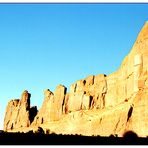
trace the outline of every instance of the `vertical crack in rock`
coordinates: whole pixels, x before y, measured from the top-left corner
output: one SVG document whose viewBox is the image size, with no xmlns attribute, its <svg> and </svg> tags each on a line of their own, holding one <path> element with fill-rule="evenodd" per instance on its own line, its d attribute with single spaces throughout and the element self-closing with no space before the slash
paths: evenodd
<svg viewBox="0 0 148 148">
<path fill-rule="evenodd" d="M 64 95 L 64 96 L 62 104 L 62 113 L 65 113 L 66 111 L 65 107 L 68 100 L 65 100 L 69 98 L 66 98 L 67 92 L 67 88 L 65 86 Z"/>
<path fill-rule="evenodd" d="M 128 113 L 127 118 L 127 122 L 128 122 L 132 115 L 133 109 L 133 105 L 132 105 L 129 110 Z"/>
<path fill-rule="evenodd" d="M 90 108 L 91 108 L 93 100 L 93 96 L 90 96 L 89 107 Z"/>
<path fill-rule="evenodd" d="M 116 124 L 114 129 L 114 133 L 115 133 L 117 129 L 120 122 L 120 118 L 119 118 L 117 123 Z"/>
</svg>

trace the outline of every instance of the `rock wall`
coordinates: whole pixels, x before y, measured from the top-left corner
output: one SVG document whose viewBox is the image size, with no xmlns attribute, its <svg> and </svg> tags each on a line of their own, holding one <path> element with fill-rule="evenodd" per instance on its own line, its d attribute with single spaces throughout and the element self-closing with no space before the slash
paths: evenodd
<svg viewBox="0 0 148 148">
<path fill-rule="evenodd" d="M 46 124 L 50 125 L 49 127 L 54 131 L 58 133 L 78 134 L 91 135 L 98 135 L 108 136 L 112 134 L 116 134 L 122 136 L 124 132 L 128 130 L 132 130 L 141 136 L 148 136 L 148 114 L 147 110 L 148 104 L 147 100 L 148 92 L 147 94 L 148 82 L 148 23 L 147 21 L 139 34 L 137 39 L 135 43 L 132 48 L 131 52 L 126 56 L 121 65 L 119 69 L 115 72 L 107 76 L 103 74 L 96 75 L 91 75 L 84 79 L 79 80 L 74 83 L 70 86 L 70 91 L 66 92 L 66 87 L 62 85 L 58 85 L 54 93 L 47 89 L 44 93 L 44 101 L 42 106 L 35 118 L 32 124 L 29 119 L 29 115 L 30 101 L 28 93 L 24 92 L 20 101 L 17 100 L 13 100 L 9 102 L 7 107 L 4 125 L 5 130 L 22 126 L 24 127 L 29 126 L 42 126 Z M 60 123 L 57 125 L 54 123 Z M 143 114 L 141 117 L 141 113 Z"/>
</svg>

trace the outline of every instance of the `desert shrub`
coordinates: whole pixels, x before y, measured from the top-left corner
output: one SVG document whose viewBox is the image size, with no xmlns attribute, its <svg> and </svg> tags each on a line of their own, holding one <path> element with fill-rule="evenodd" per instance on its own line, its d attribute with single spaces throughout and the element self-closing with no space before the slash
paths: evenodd
<svg viewBox="0 0 148 148">
<path fill-rule="evenodd" d="M 38 127 L 37 131 L 35 131 L 35 134 L 45 134 L 44 129 L 43 131 L 42 127 Z"/>
</svg>

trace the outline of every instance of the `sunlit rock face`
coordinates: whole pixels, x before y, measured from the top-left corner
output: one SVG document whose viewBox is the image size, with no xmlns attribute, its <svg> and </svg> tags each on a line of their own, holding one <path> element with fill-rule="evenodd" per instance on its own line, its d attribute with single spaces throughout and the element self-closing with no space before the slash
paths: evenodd
<svg viewBox="0 0 148 148">
<path fill-rule="evenodd" d="M 64 100 L 65 98 L 66 91 L 66 87 L 62 85 L 58 85 L 54 93 L 53 93 L 48 89 L 44 91 L 44 101 L 41 108 L 38 113 L 34 120 L 35 121 L 31 124 L 34 125 L 38 125 L 52 121 L 55 121 L 60 119 L 62 115 L 63 111 Z"/>
<path fill-rule="evenodd" d="M 68 105 L 69 103 L 68 108 L 69 106 L 68 110 L 71 111 L 85 110 L 86 108 L 86 110 L 94 108 L 101 109 L 105 107 L 105 96 L 107 89 L 107 87 L 106 76 L 102 74 L 96 76 L 92 75 L 86 78 L 87 79 L 80 80 L 75 83 L 71 85 L 69 94 Z"/>
<path fill-rule="evenodd" d="M 27 100 L 28 93 L 23 94 L 21 101 L 15 100 L 10 101 L 6 110 L 5 120 L 4 125 L 4 130 L 11 129 L 13 123 L 13 129 L 21 126 L 26 127 L 28 126 L 33 128 L 37 126 L 41 126 L 44 130 L 49 129 L 54 132 L 58 134 L 79 134 L 92 136 L 93 135 L 108 136 L 112 135 L 121 136 L 127 131 L 133 131 L 139 136 L 145 137 L 148 136 L 148 98 L 148 53 L 148 23 L 147 21 L 139 34 L 135 43 L 132 48 L 131 52 L 126 56 L 121 65 L 119 69 L 115 72 L 107 76 L 104 74 L 95 75 L 91 75 L 84 79 L 79 80 L 72 84 L 68 93 L 66 87 L 62 85 L 58 85 L 54 93 L 47 89 L 44 93 L 44 101 L 32 124 L 30 125 L 30 121 L 28 117 L 28 108 L 31 107 Z M 23 118 L 19 114 L 20 113 L 24 115 Z M 19 113 L 18 113 L 18 108 L 20 109 Z M 27 131 L 27 127 L 25 130 Z"/>
<path fill-rule="evenodd" d="M 35 116 L 37 112 L 37 108 L 35 107 L 30 107 L 30 92 L 29 94 L 26 90 L 22 93 L 20 101 L 19 99 L 12 100 L 9 102 L 7 107 L 6 110 L 4 122 L 4 130 L 6 130 L 6 131 L 11 129 L 11 130 L 16 128 L 25 127 L 29 127 L 31 122 L 34 118 L 31 116 Z"/>
</svg>

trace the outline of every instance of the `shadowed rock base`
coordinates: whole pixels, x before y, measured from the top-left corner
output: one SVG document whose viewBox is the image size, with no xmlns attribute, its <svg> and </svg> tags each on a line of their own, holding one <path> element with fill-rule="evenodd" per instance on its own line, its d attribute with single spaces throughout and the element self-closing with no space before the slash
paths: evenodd
<svg viewBox="0 0 148 148">
<path fill-rule="evenodd" d="M 89 137 L 89 136 L 71 135 L 63 135 L 49 134 L 51 135 L 41 133 L 37 133 L 35 134 L 31 132 L 27 132 L 29 133 L 1 133 L 0 136 L 0 144 L 5 145 L 136 145 L 138 144 L 143 145 L 147 145 L 148 143 L 148 138 L 141 138 L 137 137 L 135 133 L 130 132 L 125 135 L 125 137 L 115 137 L 112 135 L 109 137 L 102 137 L 98 136 L 94 137 L 95 136 Z"/>
</svg>

